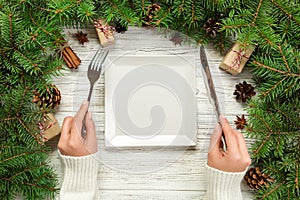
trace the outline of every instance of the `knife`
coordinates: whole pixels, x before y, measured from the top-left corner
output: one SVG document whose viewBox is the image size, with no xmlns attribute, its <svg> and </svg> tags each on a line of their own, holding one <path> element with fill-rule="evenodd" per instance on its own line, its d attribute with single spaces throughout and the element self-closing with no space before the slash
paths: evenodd
<svg viewBox="0 0 300 200">
<path fill-rule="evenodd" d="M 207 80 L 208 86 L 210 93 L 211 98 L 213 101 L 214 106 L 216 113 L 217 120 L 219 123 L 219 118 L 221 114 L 220 112 L 220 108 L 217 96 L 214 85 L 211 73 L 209 67 L 205 51 L 203 44 L 202 46 L 201 44 L 200 49 L 200 57 L 202 66 L 205 72 L 205 73 Z M 222 134 L 222 138 L 223 148 L 225 152 L 227 147 L 225 137 L 223 131 Z"/>
</svg>

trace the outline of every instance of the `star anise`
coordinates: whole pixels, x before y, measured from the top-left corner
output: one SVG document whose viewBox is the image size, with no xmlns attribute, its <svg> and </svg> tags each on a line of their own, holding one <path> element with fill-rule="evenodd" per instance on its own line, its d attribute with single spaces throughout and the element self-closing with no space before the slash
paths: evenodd
<svg viewBox="0 0 300 200">
<path fill-rule="evenodd" d="M 250 84 L 249 84 L 245 81 L 242 82 L 244 83 L 240 83 L 236 85 L 236 89 L 234 93 L 232 94 L 236 95 L 236 99 L 239 101 L 245 102 L 257 93 L 254 91 L 254 87 Z"/>
<path fill-rule="evenodd" d="M 176 32 L 172 37 L 170 40 L 171 41 L 175 44 L 176 47 L 177 44 L 181 46 L 183 44 L 181 44 L 183 40 L 180 34 L 181 33 Z"/>
<path fill-rule="evenodd" d="M 234 122 L 236 126 L 236 130 L 237 129 L 243 130 L 247 124 L 247 121 L 243 113 L 241 117 L 240 117 L 236 115 L 236 119 L 237 118 Z"/>
<path fill-rule="evenodd" d="M 76 37 L 79 42 L 83 45 L 84 43 L 89 41 L 87 37 L 87 33 L 83 33 L 81 30 L 80 32 L 76 33 L 75 34 Z"/>
</svg>

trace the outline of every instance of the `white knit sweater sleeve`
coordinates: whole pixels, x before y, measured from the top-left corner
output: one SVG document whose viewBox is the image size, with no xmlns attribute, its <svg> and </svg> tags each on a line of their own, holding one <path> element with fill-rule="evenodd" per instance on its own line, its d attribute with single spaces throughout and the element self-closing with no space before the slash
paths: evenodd
<svg viewBox="0 0 300 200">
<path fill-rule="evenodd" d="M 93 200 L 98 199 L 97 188 L 97 182 L 98 162 L 95 154 L 87 156 L 79 157 L 64 156 L 59 152 L 64 169 L 64 177 L 62 185 L 60 192 L 60 200 Z M 242 200 L 242 197 L 240 185 L 244 175 L 247 171 L 233 173 L 221 171 L 210 167 L 206 163 L 205 167 L 206 171 L 206 179 L 207 191 L 204 197 L 205 200 Z"/>
<path fill-rule="evenodd" d="M 207 190 L 204 199 L 207 200 L 243 200 L 242 196 L 240 184 L 247 170 L 247 168 L 245 171 L 241 172 L 225 172 L 211 167 L 206 164 L 205 163 L 206 175 L 206 185 Z"/>
<path fill-rule="evenodd" d="M 64 156 L 58 151 L 60 155 L 62 164 L 64 168 L 64 177 L 62 185 L 60 192 L 60 200 L 94 200 L 98 198 L 97 191 L 97 182 L 98 162 L 96 159 L 96 155 L 94 154 L 86 156 L 80 157 Z"/>
</svg>

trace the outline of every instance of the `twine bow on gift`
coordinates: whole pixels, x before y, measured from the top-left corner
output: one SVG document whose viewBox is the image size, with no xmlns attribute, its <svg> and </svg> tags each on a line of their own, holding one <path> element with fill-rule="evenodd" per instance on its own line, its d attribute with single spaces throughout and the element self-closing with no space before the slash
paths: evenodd
<svg viewBox="0 0 300 200">
<path fill-rule="evenodd" d="M 115 32 L 115 28 L 106 24 L 107 23 L 103 24 L 103 20 L 101 19 L 97 19 L 93 21 L 94 25 L 95 28 L 99 30 L 96 30 L 102 32 L 107 39 L 110 39 L 108 38 L 112 35 L 111 34 Z"/>
<path fill-rule="evenodd" d="M 237 53 L 237 57 L 233 60 L 232 65 L 231 64 L 230 69 L 236 69 L 236 70 L 240 67 L 242 59 L 243 59 L 243 57 L 247 59 L 249 59 L 249 56 L 245 55 L 245 50 L 241 49 L 239 51 L 233 50 L 232 51 L 236 53 Z"/>
<path fill-rule="evenodd" d="M 40 129 L 40 134 L 42 142 L 48 141 L 48 139 L 45 135 L 44 133 L 45 131 L 53 126 L 53 123 L 51 122 L 46 126 L 45 127 L 45 123 L 43 123 L 39 122 L 38 125 L 39 131 Z"/>
</svg>

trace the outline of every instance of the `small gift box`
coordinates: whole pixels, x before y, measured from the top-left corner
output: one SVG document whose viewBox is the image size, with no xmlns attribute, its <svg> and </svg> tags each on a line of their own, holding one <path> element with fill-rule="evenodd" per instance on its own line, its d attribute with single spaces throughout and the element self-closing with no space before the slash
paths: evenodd
<svg viewBox="0 0 300 200">
<path fill-rule="evenodd" d="M 46 118 L 45 116 L 44 122 L 40 122 L 39 125 L 38 123 L 40 132 L 42 142 L 48 141 L 49 140 L 53 138 L 61 133 L 61 129 L 58 122 L 52 113 L 50 113 L 46 115 L 48 116 Z"/>
<path fill-rule="evenodd" d="M 101 19 L 96 19 L 98 20 L 94 20 L 94 26 L 96 29 L 97 33 L 100 43 L 103 47 L 105 47 L 114 43 L 114 39 L 113 34 L 115 33 L 115 29 L 111 26 L 110 26 Z"/>
<path fill-rule="evenodd" d="M 219 67 L 229 73 L 233 75 L 235 75 L 241 72 L 244 66 L 253 52 L 254 48 L 255 47 L 251 46 L 245 49 L 238 43 L 236 43 L 226 55 L 221 63 Z"/>
</svg>

